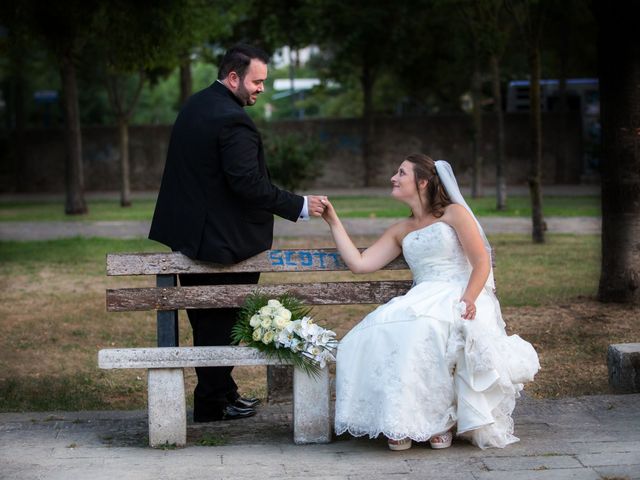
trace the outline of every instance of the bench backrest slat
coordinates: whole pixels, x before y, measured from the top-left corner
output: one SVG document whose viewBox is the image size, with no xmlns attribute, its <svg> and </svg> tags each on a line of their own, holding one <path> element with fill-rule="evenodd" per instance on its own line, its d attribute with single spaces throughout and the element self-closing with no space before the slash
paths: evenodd
<svg viewBox="0 0 640 480">
<path fill-rule="evenodd" d="M 413 285 L 411 280 L 392 280 L 384 281 L 307 283 L 244 285 L 222 285 L 189 287 L 108 289 L 107 294 L 107 311 L 175 310 L 189 308 L 217 308 L 242 306 L 247 296 L 257 290 L 271 298 L 287 293 L 294 295 L 307 305 L 375 304 L 385 302 L 396 296 L 403 295 Z"/>
<path fill-rule="evenodd" d="M 198 273 L 243 272 L 295 272 L 318 271 L 344 271 L 348 270 L 336 249 L 280 249 L 266 251 L 237 264 L 225 265 L 191 259 L 178 252 L 156 253 L 120 253 L 107 255 L 107 275 L 111 276 L 132 275 L 152 275 Z M 403 256 L 399 257 L 383 269 L 389 270 L 402 270 L 408 268 Z"/>
</svg>

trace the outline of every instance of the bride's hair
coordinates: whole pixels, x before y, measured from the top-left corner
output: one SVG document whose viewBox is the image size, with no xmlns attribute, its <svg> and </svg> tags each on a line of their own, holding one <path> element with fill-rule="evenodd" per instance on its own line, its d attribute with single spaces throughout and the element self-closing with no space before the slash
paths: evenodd
<svg viewBox="0 0 640 480">
<path fill-rule="evenodd" d="M 434 160 L 426 155 L 417 153 L 409 155 L 406 160 L 412 163 L 414 172 L 416 187 L 419 192 L 419 184 L 420 180 L 427 180 L 426 199 L 426 203 L 434 217 L 439 218 L 444 214 L 444 208 L 450 204 L 453 203 L 449 197 L 437 174 Z"/>
</svg>

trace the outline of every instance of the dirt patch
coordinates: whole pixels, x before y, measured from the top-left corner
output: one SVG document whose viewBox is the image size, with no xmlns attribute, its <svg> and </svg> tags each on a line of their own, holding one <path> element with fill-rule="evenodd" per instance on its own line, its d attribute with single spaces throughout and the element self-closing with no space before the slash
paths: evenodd
<svg viewBox="0 0 640 480">
<path fill-rule="evenodd" d="M 580 298 L 573 302 L 554 306 L 507 308 L 503 310 L 505 321 L 509 332 L 516 333 L 532 343 L 539 354 L 542 367 L 534 382 L 527 387 L 527 391 L 537 397 L 555 397 L 610 393 L 606 359 L 609 344 L 635 342 L 640 341 L 640 326 L 637 307 L 614 304 L 603 304 L 589 298 Z"/>
</svg>

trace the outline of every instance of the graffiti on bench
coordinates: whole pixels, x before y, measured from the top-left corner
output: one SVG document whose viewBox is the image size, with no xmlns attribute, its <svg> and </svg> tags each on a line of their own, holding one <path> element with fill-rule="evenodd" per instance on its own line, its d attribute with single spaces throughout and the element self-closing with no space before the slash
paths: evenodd
<svg viewBox="0 0 640 480">
<path fill-rule="evenodd" d="M 345 268 L 346 266 L 340 256 L 337 252 L 329 252 L 318 250 L 270 250 L 269 257 L 272 267 L 286 266 L 291 267 L 300 267 L 304 269 L 310 268 L 317 269 L 326 269 Z"/>
</svg>

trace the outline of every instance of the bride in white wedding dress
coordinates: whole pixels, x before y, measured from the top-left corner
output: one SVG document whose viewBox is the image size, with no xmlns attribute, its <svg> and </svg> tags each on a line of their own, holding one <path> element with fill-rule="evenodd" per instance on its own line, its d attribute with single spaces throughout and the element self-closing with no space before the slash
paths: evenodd
<svg viewBox="0 0 640 480">
<path fill-rule="evenodd" d="M 412 215 L 390 227 L 371 247 L 360 253 L 349 237 L 331 203 L 327 199 L 324 215 L 343 260 L 354 273 L 375 272 L 403 253 L 413 275 L 414 285 L 405 295 L 395 298 L 370 313 L 340 341 L 337 356 L 335 428 L 337 434 L 348 432 L 355 436 L 387 436 L 390 450 L 403 450 L 411 447 L 412 441 L 429 441 L 432 448 L 445 448 L 451 445 L 454 427 L 456 434 L 481 448 L 502 447 L 519 440 L 513 434 L 512 412 L 524 382 L 531 381 L 539 368 L 538 356 L 532 346 L 516 335 L 507 336 L 498 301 L 495 296 L 489 245 L 482 229 L 461 195 L 450 165 L 421 154 L 408 156 L 391 180 L 393 196 L 411 207 Z"/>
</svg>

